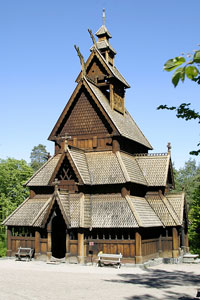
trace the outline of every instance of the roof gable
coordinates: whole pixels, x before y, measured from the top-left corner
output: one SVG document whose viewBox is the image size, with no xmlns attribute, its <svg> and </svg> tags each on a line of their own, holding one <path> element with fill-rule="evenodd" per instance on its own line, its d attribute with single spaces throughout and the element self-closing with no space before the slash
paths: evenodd
<svg viewBox="0 0 200 300">
<path fill-rule="evenodd" d="M 94 57 L 95 57 L 102 66 L 106 71 L 109 77 L 111 77 L 115 78 L 121 82 L 127 88 L 131 87 L 130 86 L 118 70 L 115 66 L 111 66 L 106 60 L 97 48 L 96 46 L 93 46 L 91 50 L 93 50 L 92 51 L 88 59 L 85 64 L 86 74 L 88 74 L 88 72 L 90 69 L 91 63 Z M 76 80 L 76 82 L 79 82 L 81 78 L 81 72 L 80 72 Z"/>
<path fill-rule="evenodd" d="M 116 127 L 105 111 L 95 95 L 92 92 L 90 87 L 86 79 L 82 79 L 78 84 L 72 95 L 59 118 L 50 135 L 48 139 L 51 140 L 55 140 L 57 136 L 67 133 L 72 135 L 87 134 L 92 134 L 103 133 L 109 134 L 114 132 L 117 133 Z"/>
</svg>

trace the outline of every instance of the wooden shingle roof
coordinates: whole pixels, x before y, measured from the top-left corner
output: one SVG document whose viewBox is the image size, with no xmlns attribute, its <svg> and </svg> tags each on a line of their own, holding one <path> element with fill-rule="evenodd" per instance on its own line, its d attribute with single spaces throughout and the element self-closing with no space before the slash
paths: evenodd
<svg viewBox="0 0 200 300">
<path fill-rule="evenodd" d="M 165 227 L 166 226 L 174 226 L 181 225 L 181 221 L 177 214 L 174 206 L 170 203 L 168 199 L 159 192 L 148 192 L 145 197 L 148 202 L 155 212 Z"/>
<path fill-rule="evenodd" d="M 151 145 L 146 138 L 135 122 L 130 115 L 126 109 L 124 116 L 111 108 L 109 103 L 107 99 L 100 89 L 93 84 L 87 80 L 86 80 L 88 85 L 93 92 L 104 109 L 118 130 L 121 135 L 132 140 L 137 142 L 145 146 L 149 149 L 153 149 Z"/>
<path fill-rule="evenodd" d="M 179 219 L 181 224 L 183 223 L 183 215 L 185 200 L 185 195 L 183 191 L 182 193 L 176 194 L 167 194 L 166 197 L 169 202 L 174 209 Z"/>
<path fill-rule="evenodd" d="M 59 161 L 62 155 L 63 154 L 58 154 L 54 156 L 53 156 L 37 171 L 26 183 L 27 186 L 47 186 Z"/>
<path fill-rule="evenodd" d="M 173 206 L 174 202 L 170 203 L 168 199 L 159 193 L 153 192 L 148 192 L 144 199 L 143 197 L 128 196 L 124 197 L 120 194 L 85 194 L 81 193 L 71 194 L 62 191 L 60 192 L 55 192 L 51 195 L 37 195 L 31 199 L 26 199 L 3 223 L 4 225 L 11 226 L 23 226 L 44 227 L 51 212 L 54 203 L 57 202 L 67 226 L 73 228 L 129 228 L 148 227 L 171 226 L 182 225 L 182 220 L 183 210 L 178 210 L 179 217 L 175 211 L 177 205 Z M 176 195 L 176 199 L 183 199 L 180 201 L 184 201 L 182 195 Z M 180 206 L 182 207 L 182 202 L 180 202 Z"/>
<path fill-rule="evenodd" d="M 27 181 L 27 186 L 45 186 L 52 185 L 52 181 L 56 178 L 56 174 L 57 166 L 61 165 L 61 160 L 63 160 L 64 155 L 69 158 L 69 162 L 77 175 L 79 179 L 79 184 L 92 185 L 117 184 L 122 184 L 126 182 L 130 182 L 140 184 L 147 186 L 166 186 L 170 165 L 170 154 L 158 155 L 146 155 L 148 154 L 140 155 L 132 155 L 118 151 L 114 153 L 111 151 L 88 152 L 74 147 L 69 147 L 65 154 L 58 154 L 53 157 Z"/>
</svg>

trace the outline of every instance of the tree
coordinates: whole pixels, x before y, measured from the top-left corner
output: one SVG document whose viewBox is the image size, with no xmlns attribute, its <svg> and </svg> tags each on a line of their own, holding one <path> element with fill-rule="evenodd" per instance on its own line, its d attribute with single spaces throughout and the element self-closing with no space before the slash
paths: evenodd
<svg viewBox="0 0 200 300">
<path fill-rule="evenodd" d="M 28 190 L 24 185 L 27 180 L 31 177 L 33 173 L 33 169 L 23 160 L 18 160 L 10 158 L 4 160 L 0 159 L 0 223 L 15 209 L 26 199 L 29 193 Z M 5 255 L 6 247 L 5 226 L 0 225 L 0 256 Z"/>
<path fill-rule="evenodd" d="M 189 59 L 187 62 L 184 56 L 179 56 L 172 59 L 169 59 L 164 65 L 164 70 L 169 72 L 175 70 L 172 77 L 172 82 L 175 88 L 177 86 L 180 80 L 184 83 L 185 77 L 197 83 L 198 84 L 200 84 L 200 72 L 199 68 L 200 60 L 200 50 L 198 50 L 192 55 L 187 53 L 187 57 L 189 57 Z M 200 123 L 200 114 L 193 109 L 190 108 L 191 103 L 183 103 L 176 107 L 174 106 L 169 107 L 166 105 L 161 105 L 156 109 L 161 109 L 174 110 L 176 111 L 176 115 L 178 118 L 182 118 L 186 120 L 186 121 L 194 119 L 197 119 L 198 123 Z M 199 149 L 191 151 L 190 154 L 193 155 L 199 155 L 200 153 L 200 147 Z M 200 143 L 198 143 L 197 146 L 198 148 L 200 145 Z M 184 66 L 180 67 L 179 66 L 184 64 Z"/>
<path fill-rule="evenodd" d="M 200 169 L 196 164 L 196 162 L 197 161 L 190 159 L 185 163 L 184 167 L 177 170 L 174 169 L 175 189 L 173 192 L 178 192 L 182 191 L 183 186 L 185 191 L 187 202 L 190 206 L 191 206 L 193 199 L 193 194 L 196 187 L 196 178 L 198 173 Z"/>
<path fill-rule="evenodd" d="M 34 147 L 31 152 L 30 158 L 31 160 L 31 164 L 30 164 L 32 168 L 36 171 L 46 162 L 48 158 L 48 154 L 45 145 L 39 144 L 38 146 L 34 146 Z"/>
<path fill-rule="evenodd" d="M 200 254 L 200 166 L 196 166 L 196 161 L 191 159 L 184 163 L 184 167 L 178 170 L 174 170 L 175 184 L 176 189 L 172 192 L 179 192 L 182 190 L 182 186 L 184 185 L 186 197 L 187 201 L 189 205 L 189 233 L 190 249 L 194 252 Z"/>
<path fill-rule="evenodd" d="M 189 214 L 190 224 L 189 229 L 189 233 L 190 247 L 193 252 L 199 254 L 200 256 L 200 168 L 196 177 L 196 183 L 197 185 L 194 191 L 193 196 L 193 200 L 191 208 Z"/>
</svg>

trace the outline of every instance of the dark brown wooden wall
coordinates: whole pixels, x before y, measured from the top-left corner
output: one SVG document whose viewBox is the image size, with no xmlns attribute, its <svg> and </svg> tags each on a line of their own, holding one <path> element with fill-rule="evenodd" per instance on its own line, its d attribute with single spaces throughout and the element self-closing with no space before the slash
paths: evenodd
<svg viewBox="0 0 200 300">
<path fill-rule="evenodd" d="M 107 134 L 111 132 L 111 128 L 110 128 L 95 104 L 89 97 L 86 93 L 85 91 L 82 91 L 73 108 L 72 109 L 70 114 L 63 125 L 60 134 L 63 135 L 68 134 L 66 135 L 76 136 L 92 134 L 92 135 L 99 134 Z"/>
</svg>

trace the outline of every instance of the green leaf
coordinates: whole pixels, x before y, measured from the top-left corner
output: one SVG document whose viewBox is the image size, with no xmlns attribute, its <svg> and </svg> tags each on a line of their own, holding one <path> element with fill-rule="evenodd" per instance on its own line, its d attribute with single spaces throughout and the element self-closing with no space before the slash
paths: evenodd
<svg viewBox="0 0 200 300">
<path fill-rule="evenodd" d="M 196 63 L 200 63 L 200 50 L 199 50 L 195 52 L 193 61 Z"/>
<path fill-rule="evenodd" d="M 187 66 L 185 70 L 186 76 L 190 79 L 191 79 L 195 78 L 198 74 L 199 73 L 198 69 L 194 66 L 188 66 L 188 68 Z"/>
<path fill-rule="evenodd" d="M 176 57 L 172 59 L 169 59 L 164 65 L 164 70 L 167 71 L 171 71 L 178 67 L 180 65 L 184 63 L 185 62 L 185 58 L 180 56 L 178 57 Z"/>
<path fill-rule="evenodd" d="M 182 68 L 177 69 L 174 73 L 172 77 L 172 82 L 175 88 L 177 86 L 180 79 L 183 81 L 184 81 L 185 77 L 185 68 L 184 68 L 180 67 Z"/>
</svg>

